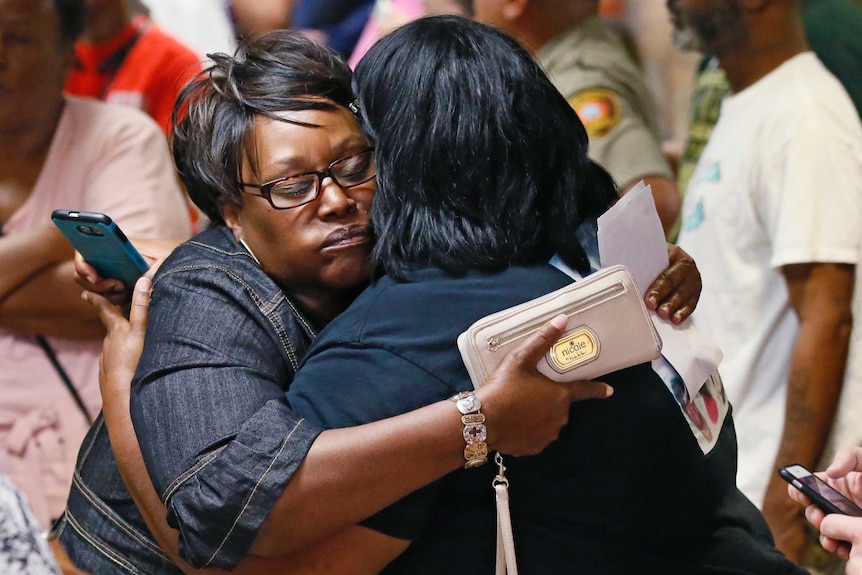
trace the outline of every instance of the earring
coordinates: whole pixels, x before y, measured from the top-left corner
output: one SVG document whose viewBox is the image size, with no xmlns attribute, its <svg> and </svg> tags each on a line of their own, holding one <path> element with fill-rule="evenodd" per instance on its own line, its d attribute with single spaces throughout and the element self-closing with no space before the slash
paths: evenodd
<svg viewBox="0 0 862 575">
<path fill-rule="evenodd" d="M 238 238 L 238 242 L 247 250 L 256 263 L 260 266 L 260 262 L 245 240 L 241 237 L 242 238 Z"/>
</svg>

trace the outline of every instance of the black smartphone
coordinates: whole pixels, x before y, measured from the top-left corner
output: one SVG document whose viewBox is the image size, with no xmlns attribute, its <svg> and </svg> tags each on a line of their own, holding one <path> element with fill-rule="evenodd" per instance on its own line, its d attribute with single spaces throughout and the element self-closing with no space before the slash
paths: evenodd
<svg viewBox="0 0 862 575">
<path fill-rule="evenodd" d="M 862 509 L 839 492 L 801 465 L 795 464 L 778 469 L 780 476 L 804 494 L 819 508 L 827 514 L 834 513 L 862 517 Z"/>
<path fill-rule="evenodd" d="M 73 246 L 96 271 L 104 278 L 118 279 L 129 288 L 133 287 L 138 278 L 150 268 L 146 261 L 134 247 L 117 225 L 107 215 L 94 212 L 63 210 L 53 210 L 52 220 Z"/>
</svg>

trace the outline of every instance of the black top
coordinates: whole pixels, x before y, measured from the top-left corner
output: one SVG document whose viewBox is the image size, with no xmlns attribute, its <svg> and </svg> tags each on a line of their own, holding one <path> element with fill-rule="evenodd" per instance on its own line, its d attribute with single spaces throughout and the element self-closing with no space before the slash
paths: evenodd
<svg viewBox="0 0 862 575">
<path fill-rule="evenodd" d="M 735 487 L 736 440 L 731 417 L 727 417 L 716 447 L 704 456 L 672 394 L 647 363 L 601 378 L 616 389 L 612 399 L 577 403 L 572 407 L 570 424 L 562 430 L 560 439 L 538 456 L 507 459 L 514 533 L 520 573 L 569 573 L 607 575 L 615 573 L 750 574 L 805 573 L 776 551 L 762 515 Z M 498 274 L 471 273 L 456 279 L 435 268 L 416 270 L 400 283 L 386 275 L 365 291 L 352 306 L 319 335 L 287 394 L 292 407 L 325 427 L 345 427 L 394 415 L 444 398 L 472 386 L 455 344 L 458 335 L 480 317 L 555 290 L 572 280 L 549 265 L 511 268 Z M 492 573 L 495 557 L 495 507 L 491 481 L 496 467 L 491 464 L 477 469 L 459 471 L 401 501 L 367 521 L 365 525 L 390 535 L 415 541 L 384 573 Z M 375 374 L 360 387 L 354 374 Z"/>
</svg>

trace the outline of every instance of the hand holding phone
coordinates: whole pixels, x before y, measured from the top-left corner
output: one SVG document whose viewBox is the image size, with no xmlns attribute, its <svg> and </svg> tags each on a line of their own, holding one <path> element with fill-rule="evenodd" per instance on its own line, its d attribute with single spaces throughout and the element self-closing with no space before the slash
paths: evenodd
<svg viewBox="0 0 862 575">
<path fill-rule="evenodd" d="M 141 254 L 137 251 L 117 225 L 107 216 L 101 213 L 65 210 L 55 210 L 52 214 L 52 220 L 73 246 L 96 271 L 104 278 L 118 279 L 128 288 L 132 288 L 139 277 L 148 270 L 149 266 Z"/>
<path fill-rule="evenodd" d="M 804 494 L 811 500 L 813 504 L 827 514 L 834 513 L 858 517 L 862 517 L 862 509 L 839 492 L 801 465 L 795 464 L 780 468 L 779 473 L 782 478 Z"/>
</svg>

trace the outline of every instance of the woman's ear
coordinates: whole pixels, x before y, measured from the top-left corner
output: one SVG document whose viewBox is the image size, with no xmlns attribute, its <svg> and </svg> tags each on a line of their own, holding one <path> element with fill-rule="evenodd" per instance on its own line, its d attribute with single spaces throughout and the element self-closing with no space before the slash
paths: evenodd
<svg viewBox="0 0 862 575">
<path fill-rule="evenodd" d="M 222 216 L 228 228 L 231 229 L 238 242 L 243 236 L 242 222 L 240 214 L 241 210 L 241 206 L 229 201 L 220 200 L 219 205 Z"/>
</svg>

